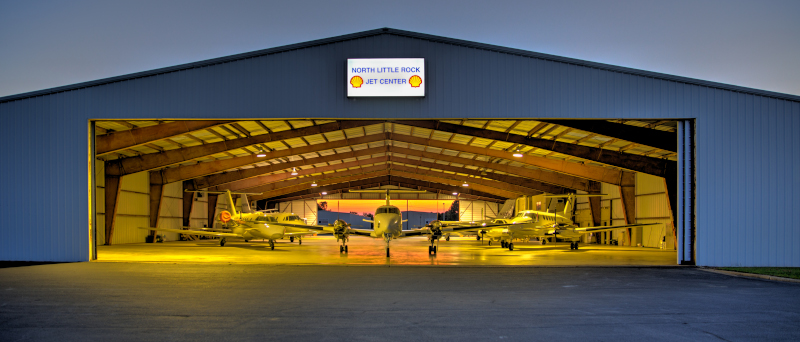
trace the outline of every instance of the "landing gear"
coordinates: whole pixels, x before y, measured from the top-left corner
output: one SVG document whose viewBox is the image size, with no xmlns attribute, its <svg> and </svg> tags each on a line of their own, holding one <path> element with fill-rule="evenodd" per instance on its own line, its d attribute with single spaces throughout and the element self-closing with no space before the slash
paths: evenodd
<svg viewBox="0 0 800 342">
<path fill-rule="evenodd" d="M 489 247 L 490 246 L 492 245 L 492 241 L 490 239 L 488 242 Z"/>
<path fill-rule="evenodd" d="M 450 239 L 450 235 L 447 235 L 445 238 L 446 241 L 449 241 Z"/>
<path fill-rule="evenodd" d="M 501 241 L 501 246 L 502 248 L 506 248 L 507 246 L 506 247 L 506 243 L 505 241 Z"/>
<path fill-rule="evenodd" d="M 275 245 L 274 240 L 269 240 L 269 244 L 272 251 L 273 250 L 275 249 Z"/>
<path fill-rule="evenodd" d="M 289 238 L 290 242 L 294 242 L 294 237 L 291 237 Z"/>
<path fill-rule="evenodd" d="M 391 236 L 390 234 L 386 234 L 385 233 L 384 238 L 386 245 L 386 256 L 387 258 L 390 257 L 390 244 Z"/>
<path fill-rule="evenodd" d="M 547 244 L 547 240 L 548 239 L 544 238 L 539 239 L 541 240 L 541 245 L 545 245 Z"/>
<path fill-rule="evenodd" d="M 339 236 L 341 237 L 337 237 L 337 241 L 341 241 L 340 250 L 340 254 L 343 253 L 347 253 L 348 250 L 347 245 L 348 238 L 347 237 Z M 302 245 L 302 240 L 300 242 Z"/>
<path fill-rule="evenodd" d="M 246 243 L 250 241 L 247 239 L 245 239 L 244 242 L 246 242 Z"/>
<path fill-rule="evenodd" d="M 509 242 L 507 246 L 510 251 L 513 251 L 514 247 L 514 246 L 513 242 Z"/>
<path fill-rule="evenodd" d="M 477 235 L 476 238 L 477 241 L 481 241 L 481 236 L 479 235 Z"/>
<path fill-rule="evenodd" d="M 429 239 L 430 243 L 429 250 L 429 255 L 437 255 L 438 243 L 439 238 L 431 236 Z"/>
<path fill-rule="evenodd" d="M 226 242 L 226 238 L 222 238 L 220 241 L 220 245 L 221 247 L 225 245 Z"/>
<path fill-rule="evenodd" d="M 577 250 L 578 248 L 578 244 L 580 243 L 576 242 L 571 242 L 570 249 L 571 249 Z"/>
<path fill-rule="evenodd" d="M 299 245 L 302 245 L 302 239 L 300 238 L 298 238 Z"/>
<path fill-rule="evenodd" d="M 437 246 L 429 246 L 429 255 L 434 254 L 432 255 L 436 255 L 437 251 Z"/>
</svg>

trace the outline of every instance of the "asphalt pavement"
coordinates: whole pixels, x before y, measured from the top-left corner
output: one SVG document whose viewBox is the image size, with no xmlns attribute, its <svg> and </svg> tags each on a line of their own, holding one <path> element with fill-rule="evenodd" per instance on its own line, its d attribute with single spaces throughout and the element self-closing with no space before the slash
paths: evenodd
<svg viewBox="0 0 800 342">
<path fill-rule="evenodd" d="M 697 341 L 800 340 L 800 284 L 731 277 L 686 267 L 459 267 L 433 266 L 304 266 L 168 263 L 89 263 L 35 265 L 0 269 L 0 341 L 223 341 L 228 340 L 333 341 L 346 340 L 437 341 L 496 340 L 663 341 L 688 340 Z"/>
</svg>

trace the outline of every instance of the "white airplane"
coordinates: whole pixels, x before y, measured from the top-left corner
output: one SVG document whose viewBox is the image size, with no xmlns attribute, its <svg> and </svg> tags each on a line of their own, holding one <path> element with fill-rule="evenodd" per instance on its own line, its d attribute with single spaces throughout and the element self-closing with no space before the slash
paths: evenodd
<svg viewBox="0 0 800 342">
<path fill-rule="evenodd" d="M 334 236 L 341 242 L 340 253 L 347 253 L 348 249 L 347 243 L 351 234 L 376 238 L 381 238 L 385 241 L 386 247 L 386 256 L 390 257 L 390 241 L 394 239 L 416 236 L 420 236 L 427 235 L 430 243 L 429 248 L 429 254 L 436 254 L 438 249 L 438 242 L 442 235 L 442 225 L 437 221 L 432 222 L 431 226 L 409 230 L 402 230 L 402 223 L 408 220 L 402 220 L 401 212 L 399 208 L 390 204 L 390 194 L 397 193 L 424 193 L 427 191 L 419 190 L 350 190 L 350 192 L 361 193 L 386 193 L 386 204 L 377 208 L 372 221 L 364 219 L 365 222 L 373 223 L 373 229 L 355 229 L 343 222 L 334 225 Z M 474 226 L 463 226 L 453 227 L 451 231 L 474 230 L 478 228 L 485 228 L 486 224 Z"/>
<path fill-rule="evenodd" d="M 557 237 L 571 242 L 570 249 L 578 249 L 580 239 L 583 234 L 626 228 L 640 227 L 661 224 L 655 223 L 634 224 L 614 226 L 580 227 L 571 220 L 571 211 L 577 197 L 606 196 L 601 194 L 567 194 L 563 195 L 545 195 L 544 198 L 568 198 L 562 215 L 555 212 L 531 210 L 521 211 L 511 218 L 509 224 L 480 231 L 481 235 L 489 238 L 489 245 L 494 241 L 499 241 L 502 248 L 514 249 L 513 239 L 524 239 L 537 238 L 541 240 L 542 244 L 546 244 L 548 237 Z"/>
<path fill-rule="evenodd" d="M 246 197 L 253 193 L 236 193 L 228 191 L 222 192 L 200 191 L 186 191 L 190 192 L 198 192 L 216 194 L 222 194 L 228 203 L 230 211 L 224 210 L 215 216 L 215 222 L 222 223 L 222 229 L 208 228 L 199 228 L 185 227 L 189 230 L 151 227 L 139 227 L 140 229 L 171 232 L 189 235 L 200 235 L 221 237 L 220 246 L 224 246 L 229 238 L 242 238 L 245 242 L 256 239 L 264 239 L 269 241 L 270 248 L 274 250 L 275 246 L 274 242 L 278 239 L 297 237 L 301 239 L 303 235 L 307 235 L 333 228 L 329 227 L 307 225 L 296 215 L 292 213 L 275 214 L 253 211 L 250 207 Z M 239 212 L 232 196 L 234 194 L 241 195 L 241 206 Z M 335 224 L 347 224 L 340 220 Z"/>
</svg>

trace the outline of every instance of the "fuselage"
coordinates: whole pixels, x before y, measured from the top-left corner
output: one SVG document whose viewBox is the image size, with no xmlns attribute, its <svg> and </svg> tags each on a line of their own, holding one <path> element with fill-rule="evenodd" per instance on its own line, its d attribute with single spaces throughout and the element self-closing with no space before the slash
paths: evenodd
<svg viewBox="0 0 800 342">
<path fill-rule="evenodd" d="M 402 235 L 402 217 L 399 208 L 389 205 L 385 205 L 377 208 L 373 218 L 373 231 L 371 234 L 372 237 L 385 237 L 396 238 Z"/>
<path fill-rule="evenodd" d="M 287 231 L 286 227 L 280 225 L 274 214 L 272 215 L 264 213 L 248 213 L 244 214 L 238 214 L 233 217 L 231 221 L 225 225 L 232 233 L 242 235 L 246 240 L 255 239 L 267 239 L 269 240 L 282 239 Z M 287 220 L 286 223 L 295 222 Z M 299 224 L 304 224 L 301 220 Z"/>
<path fill-rule="evenodd" d="M 509 225 L 499 227 L 486 230 L 485 236 L 493 240 L 508 240 L 514 238 L 520 238 L 543 237 L 551 234 L 555 227 L 569 227 L 574 225 L 573 221 L 559 214 L 528 210 L 520 212 L 510 220 Z"/>
</svg>

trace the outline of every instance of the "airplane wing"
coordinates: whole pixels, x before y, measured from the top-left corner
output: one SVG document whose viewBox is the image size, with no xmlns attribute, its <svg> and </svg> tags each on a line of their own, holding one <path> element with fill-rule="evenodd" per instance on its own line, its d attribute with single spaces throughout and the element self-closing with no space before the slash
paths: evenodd
<svg viewBox="0 0 800 342">
<path fill-rule="evenodd" d="M 371 234 L 373 231 L 373 230 L 348 228 L 348 232 L 351 234 L 359 235 L 364 236 L 371 236 Z"/>
<path fill-rule="evenodd" d="M 166 228 L 142 227 L 138 227 L 139 229 L 160 231 L 171 232 L 188 235 L 203 235 L 207 236 L 228 237 L 242 237 L 241 235 L 230 233 L 209 231 L 195 230 L 174 229 Z"/>
<path fill-rule="evenodd" d="M 321 231 L 332 232 L 333 230 L 333 226 L 328 226 L 306 225 L 295 224 L 279 223 L 270 223 L 270 225 L 274 225 L 293 228 L 304 229 L 316 231 Z"/>
<path fill-rule="evenodd" d="M 290 237 L 299 236 L 312 235 L 317 233 L 315 232 L 297 232 L 293 233 L 285 233 L 284 235 Z"/>
<path fill-rule="evenodd" d="M 614 226 L 608 226 L 586 227 L 574 228 L 574 232 L 587 233 L 606 231 L 618 229 L 639 227 L 663 224 L 661 223 L 645 223 L 643 224 L 622 225 Z"/>
</svg>

